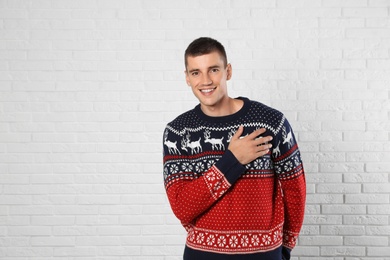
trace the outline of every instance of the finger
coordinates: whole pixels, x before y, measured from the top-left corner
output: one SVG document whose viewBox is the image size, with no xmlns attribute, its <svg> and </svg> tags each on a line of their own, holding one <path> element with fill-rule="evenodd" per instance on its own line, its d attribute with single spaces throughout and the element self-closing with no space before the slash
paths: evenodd
<svg viewBox="0 0 390 260">
<path fill-rule="evenodd" d="M 271 141 L 272 141 L 273 137 L 271 136 L 265 136 L 267 137 L 262 137 L 255 139 L 255 141 L 256 145 L 260 145 L 265 144 Z"/>
<path fill-rule="evenodd" d="M 270 151 L 268 148 L 267 150 L 263 150 L 258 152 L 257 155 L 259 157 L 263 156 L 269 153 Z"/>
<path fill-rule="evenodd" d="M 262 144 L 264 145 L 257 146 L 257 153 L 256 151 L 257 156 L 262 156 L 270 152 L 270 150 L 272 146 L 273 145 L 267 144 Z"/>
<path fill-rule="evenodd" d="M 258 136 L 266 132 L 266 129 L 265 128 L 262 128 L 254 130 L 251 134 L 247 136 L 248 138 L 253 139 L 257 138 Z"/>
<path fill-rule="evenodd" d="M 258 152 L 262 152 L 266 151 L 267 152 L 272 148 L 272 144 L 264 144 L 257 146 L 257 148 Z"/>
</svg>

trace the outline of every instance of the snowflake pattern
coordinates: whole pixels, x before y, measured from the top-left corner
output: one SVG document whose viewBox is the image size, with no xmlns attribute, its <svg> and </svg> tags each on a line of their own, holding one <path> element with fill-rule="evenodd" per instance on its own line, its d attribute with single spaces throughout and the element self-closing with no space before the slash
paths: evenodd
<svg viewBox="0 0 390 260">
<path fill-rule="evenodd" d="M 293 168 L 293 163 L 290 161 L 289 161 L 285 163 L 284 166 L 284 170 L 287 171 L 291 171 Z"/>
<path fill-rule="evenodd" d="M 207 169 L 211 168 L 216 162 L 215 160 L 208 160 L 207 163 Z"/>
<path fill-rule="evenodd" d="M 280 174 L 282 172 L 282 168 L 280 166 L 276 166 L 274 167 L 276 174 Z"/>
<path fill-rule="evenodd" d="M 212 172 L 210 172 L 205 176 L 207 180 L 211 182 L 215 180 L 216 178 L 216 174 L 215 173 L 211 171 Z"/>
<path fill-rule="evenodd" d="M 260 242 L 260 239 L 258 235 L 253 235 L 251 239 L 251 244 L 252 242 L 253 246 L 259 246 Z"/>
<path fill-rule="evenodd" d="M 220 236 L 217 241 L 218 246 L 221 247 L 225 247 L 226 245 L 226 237 L 224 236 Z"/>
<path fill-rule="evenodd" d="M 280 245 L 283 239 L 282 232 L 282 225 L 279 225 L 276 229 L 269 231 L 246 232 L 236 233 L 231 233 L 225 232 L 220 234 L 209 230 L 195 229 L 193 226 L 190 230 L 187 239 L 187 244 L 195 246 L 200 244 L 204 250 L 216 250 L 222 252 L 238 252 L 237 249 L 241 252 L 260 250 L 264 250 L 273 245 Z M 285 234 L 284 238 L 295 242 L 295 236 L 291 234 Z"/>
<path fill-rule="evenodd" d="M 262 237 L 262 241 L 264 245 L 270 245 L 272 240 L 270 235 L 265 235 Z"/>
<path fill-rule="evenodd" d="M 254 162 L 254 168 L 257 169 L 262 169 L 263 167 L 263 160 L 259 158 L 260 159 L 256 159 Z"/>
<path fill-rule="evenodd" d="M 203 173 L 205 169 L 205 165 L 201 162 L 197 162 L 199 163 L 196 163 L 195 168 L 196 172 L 199 173 Z"/>
<path fill-rule="evenodd" d="M 205 238 L 205 235 L 203 233 L 199 233 L 197 237 L 197 242 L 198 244 L 202 244 Z"/>
<path fill-rule="evenodd" d="M 181 166 L 183 171 L 185 172 L 189 172 L 193 171 L 193 167 L 192 164 L 191 164 L 187 162 L 186 162 L 181 165 L 183 166 Z"/>
<path fill-rule="evenodd" d="M 216 235 L 210 235 L 208 236 L 206 241 L 207 245 L 211 246 L 215 244 L 215 239 L 216 241 L 215 236 Z"/>
<path fill-rule="evenodd" d="M 170 171 L 173 175 L 174 174 L 178 173 L 179 169 L 178 165 L 176 164 L 172 164 L 170 167 Z"/>
<path fill-rule="evenodd" d="M 166 180 L 168 178 L 169 174 L 168 168 L 166 167 L 164 167 L 163 176 L 164 174 L 164 180 Z"/>
<path fill-rule="evenodd" d="M 301 164 L 301 160 L 299 156 L 298 155 L 294 157 L 294 164 L 295 166 L 299 166 Z"/>
<path fill-rule="evenodd" d="M 238 245 L 238 241 L 239 243 L 238 237 L 236 235 L 232 235 L 234 236 L 231 236 L 229 240 L 229 244 L 231 248 L 236 248 Z"/>
<path fill-rule="evenodd" d="M 243 235 L 241 238 L 241 244 L 243 247 L 247 247 L 249 243 L 249 239 L 248 235 Z"/>
</svg>

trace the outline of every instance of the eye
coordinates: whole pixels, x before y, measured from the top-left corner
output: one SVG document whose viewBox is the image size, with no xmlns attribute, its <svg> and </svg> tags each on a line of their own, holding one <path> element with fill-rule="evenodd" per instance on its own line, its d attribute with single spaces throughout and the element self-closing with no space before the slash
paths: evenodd
<svg viewBox="0 0 390 260">
<path fill-rule="evenodd" d="M 195 77 L 199 75 L 199 72 L 195 71 L 191 73 L 191 76 Z"/>
<path fill-rule="evenodd" d="M 213 68 L 212 70 L 211 68 L 211 73 L 216 73 L 220 70 L 217 68 Z"/>
</svg>

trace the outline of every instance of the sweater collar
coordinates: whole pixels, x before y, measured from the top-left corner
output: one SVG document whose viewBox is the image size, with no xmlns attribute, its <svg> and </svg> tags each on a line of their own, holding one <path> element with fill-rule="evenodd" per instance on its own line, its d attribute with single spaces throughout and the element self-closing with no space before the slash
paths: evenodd
<svg viewBox="0 0 390 260">
<path fill-rule="evenodd" d="M 216 122 L 231 122 L 239 118 L 246 113 L 249 109 L 250 105 L 250 101 L 248 98 L 244 97 L 239 97 L 235 98 L 244 101 L 242 108 L 235 113 L 226 116 L 222 116 L 216 117 L 206 115 L 201 109 L 200 104 L 197 105 L 194 109 L 195 112 L 203 121 L 215 123 Z"/>
</svg>

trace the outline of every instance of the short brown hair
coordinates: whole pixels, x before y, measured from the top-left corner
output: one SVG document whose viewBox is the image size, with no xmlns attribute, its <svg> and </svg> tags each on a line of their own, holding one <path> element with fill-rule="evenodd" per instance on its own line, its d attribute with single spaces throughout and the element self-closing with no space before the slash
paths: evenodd
<svg viewBox="0 0 390 260">
<path fill-rule="evenodd" d="M 185 66 L 187 67 L 188 64 L 187 59 L 190 56 L 196 57 L 197 56 L 208 54 L 215 51 L 219 53 L 221 55 L 224 62 L 224 65 L 226 68 L 227 64 L 227 57 L 226 52 L 224 47 L 221 43 L 214 39 L 207 37 L 201 37 L 197 39 L 190 43 L 185 52 L 184 59 L 185 57 Z"/>
</svg>

